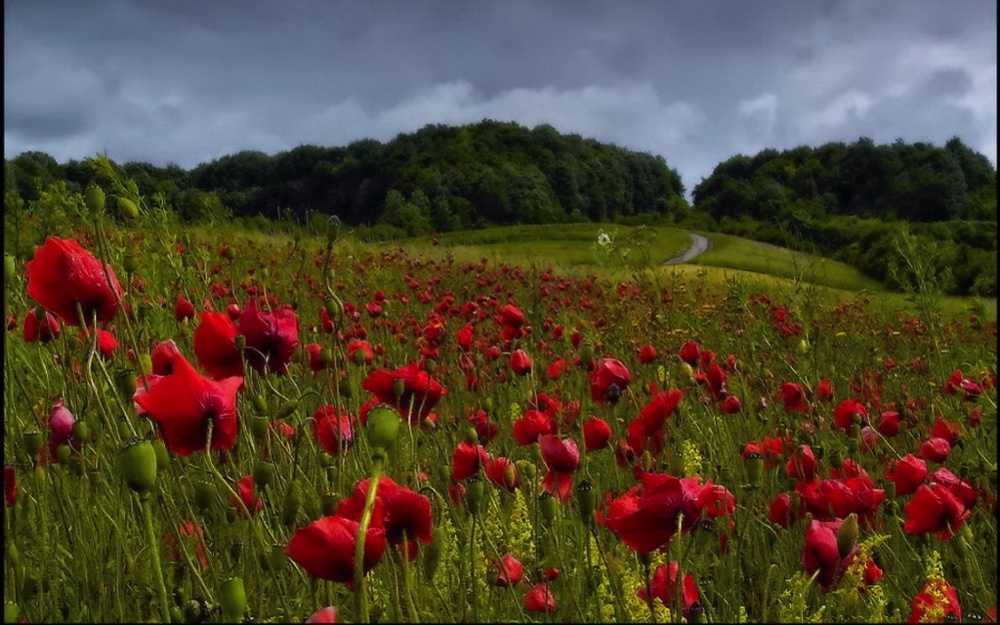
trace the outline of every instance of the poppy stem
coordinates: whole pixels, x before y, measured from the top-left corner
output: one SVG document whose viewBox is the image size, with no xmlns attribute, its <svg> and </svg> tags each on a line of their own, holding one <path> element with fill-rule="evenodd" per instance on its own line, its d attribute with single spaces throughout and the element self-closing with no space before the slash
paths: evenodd
<svg viewBox="0 0 1000 625">
<path fill-rule="evenodd" d="M 405 596 L 412 621 L 419 624 L 420 618 L 413 599 L 412 580 L 412 569 L 410 561 L 409 552 L 411 546 L 406 531 L 403 530 L 402 542 L 403 550 L 402 560 L 403 574 L 403 583 Z"/>
<path fill-rule="evenodd" d="M 370 524 L 383 465 L 384 458 L 383 454 L 376 454 L 373 459 L 370 481 L 364 507 L 359 524 L 356 539 L 354 562 L 354 595 L 357 620 L 364 623 L 370 622 L 369 610 L 364 582 L 364 566 L 365 540 L 368 528 Z"/>
<path fill-rule="evenodd" d="M 170 623 L 169 604 L 167 598 L 167 592 L 162 569 L 160 555 L 160 550 L 157 539 L 155 530 L 153 526 L 152 513 L 148 493 L 143 493 L 140 497 L 146 529 L 148 545 L 149 550 L 152 554 L 152 565 L 154 569 L 160 597 L 161 617 L 164 623 Z"/>
<path fill-rule="evenodd" d="M 613 571 L 606 554 L 602 548 L 598 539 L 596 529 L 596 524 L 591 524 L 589 527 L 591 535 L 598 550 L 599 555 L 601 558 L 607 571 L 609 582 L 614 592 L 616 613 L 616 622 L 625 622 L 629 620 L 626 616 L 621 588 L 618 583 L 621 579 L 616 579 Z"/>
</svg>

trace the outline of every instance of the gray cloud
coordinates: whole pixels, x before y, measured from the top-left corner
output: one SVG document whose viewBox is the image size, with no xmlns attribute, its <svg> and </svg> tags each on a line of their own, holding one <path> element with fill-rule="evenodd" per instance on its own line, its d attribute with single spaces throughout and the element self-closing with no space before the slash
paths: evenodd
<svg viewBox="0 0 1000 625">
<path fill-rule="evenodd" d="M 492 3 L 251 1 L 142 3 L 123 0 L 83 3 L 14 1 L 5 3 L 5 157 L 40 149 L 63 161 L 104 152 L 117 161 L 137 160 L 188 167 L 246 148 L 272 153 L 302 144 L 341 145 L 366 137 L 386 141 L 429 123 L 474 123 L 485 117 L 533 125 L 547 123 L 559 129 L 663 156 L 691 189 L 719 162 L 737 153 L 858 139 L 944 142 L 955 135 L 996 162 L 996 3 L 990 0 L 943 3 L 920 0 L 735 3 L 722 0 L 695 2 L 560 3 L 519 0 Z"/>
</svg>

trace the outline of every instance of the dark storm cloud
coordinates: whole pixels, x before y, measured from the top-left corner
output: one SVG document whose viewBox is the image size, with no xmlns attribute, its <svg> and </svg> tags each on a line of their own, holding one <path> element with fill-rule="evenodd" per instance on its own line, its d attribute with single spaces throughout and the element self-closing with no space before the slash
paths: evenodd
<svg viewBox="0 0 1000 625">
<path fill-rule="evenodd" d="M 689 191 L 719 162 L 737 154 L 869 137 L 878 142 L 925 141 L 941 144 L 954 135 L 996 160 L 996 4 L 993 0 L 933 1 L 728 2 L 539 2 L 235 2 L 31 2 L 5 2 L 5 157 L 29 150 L 44 150 L 61 161 L 104 153 L 119 161 L 137 160 L 188 167 L 247 148 L 272 153 L 304 143 L 342 145 L 367 137 L 386 141 L 429 123 L 469 124 L 487 117 L 556 128 L 662 156 L 680 172 Z"/>
</svg>

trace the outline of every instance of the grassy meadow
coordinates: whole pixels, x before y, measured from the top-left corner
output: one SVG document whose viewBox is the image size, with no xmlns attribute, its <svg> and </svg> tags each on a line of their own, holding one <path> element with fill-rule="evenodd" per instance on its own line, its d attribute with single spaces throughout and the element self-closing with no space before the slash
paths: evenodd
<svg viewBox="0 0 1000 625">
<path fill-rule="evenodd" d="M 843 264 L 711 233 L 712 250 L 684 265 L 661 265 L 691 244 L 680 229 L 586 224 L 499 228 L 378 244 L 363 243 L 345 228 L 323 237 L 267 235 L 216 228 L 159 228 L 143 213 L 129 226 L 114 226 L 100 210 L 69 234 L 37 246 L 33 259 L 5 257 L 4 428 L 4 622 L 596 622 L 804 622 L 995 621 L 997 584 L 996 311 L 984 302 L 887 293 Z M 72 239 L 84 252 L 64 253 Z"/>
</svg>

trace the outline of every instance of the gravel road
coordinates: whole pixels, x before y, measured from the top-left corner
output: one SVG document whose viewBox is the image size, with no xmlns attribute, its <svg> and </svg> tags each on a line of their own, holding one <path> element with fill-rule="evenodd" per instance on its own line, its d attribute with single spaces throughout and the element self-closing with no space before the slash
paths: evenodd
<svg viewBox="0 0 1000 625">
<path fill-rule="evenodd" d="M 692 246 L 686 252 L 667 260 L 662 263 L 664 265 L 669 265 L 685 263 L 697 256 L 707 251 L 711 248 L 711 242 L 705 237 L 701 235 L 693 233 L 689 233 L 692 238 L 693 242 Z"/>
</svg>

